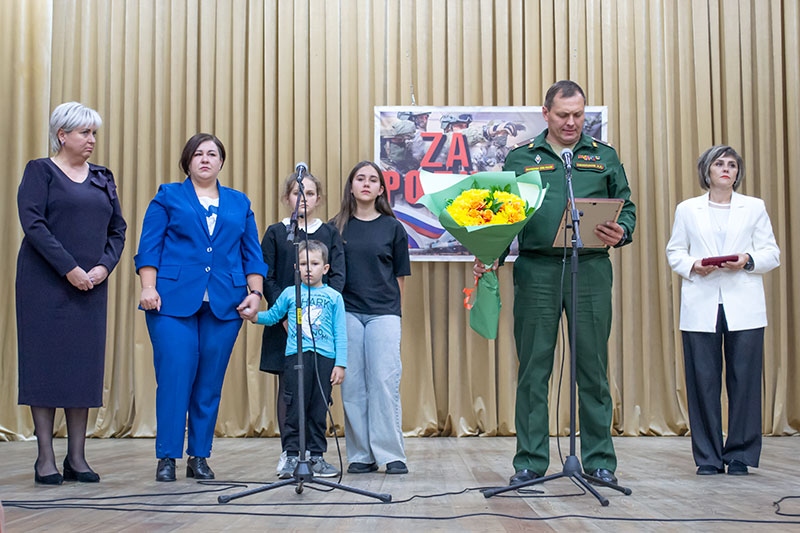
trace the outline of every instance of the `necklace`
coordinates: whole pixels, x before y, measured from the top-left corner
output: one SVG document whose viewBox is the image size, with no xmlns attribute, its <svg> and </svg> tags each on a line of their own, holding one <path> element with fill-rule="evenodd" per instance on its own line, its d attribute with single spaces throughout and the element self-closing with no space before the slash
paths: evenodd
<svg viewBox="0 0 800 533">
<path fill-rule="evenodd" d="M 709 200 L 710 213 L 710 217 L 712 224 L 712 229 L 719 233 L 725 232 L 727 229 L 727 222 L 730 210 L 730 204 L 721 204 Z"/>
</svg>

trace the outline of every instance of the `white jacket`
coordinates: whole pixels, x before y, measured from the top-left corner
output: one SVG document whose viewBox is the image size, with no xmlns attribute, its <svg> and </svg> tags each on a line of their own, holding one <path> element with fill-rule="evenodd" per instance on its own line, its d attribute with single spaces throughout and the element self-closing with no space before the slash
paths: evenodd
<svg viewBox="0 0 800 533">
<path fill-rule="evenodd" d="M 732 195 L 727 233 L 723 248 L 719 250 L 712 228 L 708 194 L 686 200 L 677 206 L 672 234 L 666 249 L 667 258 L 672 269 L 682 277 L 680 319 L 680 331 L 715 332 L 720 289 L 728 328 L 733 331 L 767 326 L 766 303 L 761 275 L 779 266 L 780 251 L 776 243 L 768 214 L 761 199 L 734 193 Z M 754 260 L 754 270 L 750 271 L 720 268 L 705 277 L 691 272 L 694 262 L 705 257 L 730 255 L 748 252 Z"/>
</svg>

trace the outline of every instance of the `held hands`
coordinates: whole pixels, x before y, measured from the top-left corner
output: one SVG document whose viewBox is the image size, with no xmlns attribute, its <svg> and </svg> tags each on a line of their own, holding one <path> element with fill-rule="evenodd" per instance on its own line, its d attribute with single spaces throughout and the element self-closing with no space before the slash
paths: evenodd
<svg viewBox="0 0 800 533">
<path fill-rule="evenodd" d="M 101 284 L 107 278 L 109 273 L 107 268 L 102 265 L 97 265 L 91 269 L 88 273 L 78 266 L 74 268 L 69 272 L 66 275 L 67 280 L 74 286 L 80 290 L 85 291 L 91 290 L 97 285 Z"/>
<path fill-rule="evenodd" d="M 692 267 L 691 271 L 701 276 L 705 276 L 721 268 L 726 268 L 733 271 L 742 269 L 748 261 L 748 254 L 736 254 L 738 258 L 735 262 L 728 261 L 721 263 L 720 267 L 713 265 L 702 265 L 702 258 L 695 261 Z"/>
<path fill-rule="evenodd" d="M 475 258 L 473 266 L 473 273 L 476 278 L 481 278 L 484 273 L 488 271 L 497 271 L 499 263 L 499 259 L 497 259 L 489 266 L 484 264 L 476 258 Z"/>
<path fill-rule="evenodd" d="M 705 276 L 719 269 L 716 265 L 702 265 L 702 259 L 698 259 L 693 265 L 691 271 L 701 276 Z"/>
<path fill-rule="evenodd" d="M 257 294 L 251 293 L 237 306 L 237 310 L 241 318 L 256 323 L 257 321 L 257 315 L 260 305 L 261 297 Z"/>
<path fill-rule="evenodd" d="M 98 265 L 94 267 L 87 273 L 94 286 L 98 285 L 105 281 L 109 274 L 108 270 L 104 265 Z"/>
<path fill-rule="evenodd" d="M 161 305 L 161 299 L 159 294 L 154 287 L 143 287 L 140 298 L 140 306 L 145 310 L 153 310 L 160 311 Z"/>
<path fill-rule="evenodd" d="M 345 374 L 345 368 L 340 366 L 334 366 L 333 370 L 331 374 L 330 381 L 332 385 L 339 385 L 343 382 Z"/>
<path fill-rule="evenodd" d="M 748 260 L 748 254 L 736 254 L 738 258 L 736 262 L 727 261 L 722 263 L 721 267 L 727 268 L 731 270 L 738 270 L 743 269 Z"/>
<path fill-rule="evenodd" d="M 87 291 L 93 288 L 94 284 L 90 276 L 81 267 L 77 266 L 66 274 L 67 279 L 73 286 L 82 291 Z M 94 271 L 93 268 L 90 272 Z"/>
<path fill-rule="evenodd" d="M 594 227 L 594 233 L 605 245 L 612 247 L 618 244 L 624 236 L 624 229 L 618 223 L 611 221 L 607 221 Z"/>
</svg>

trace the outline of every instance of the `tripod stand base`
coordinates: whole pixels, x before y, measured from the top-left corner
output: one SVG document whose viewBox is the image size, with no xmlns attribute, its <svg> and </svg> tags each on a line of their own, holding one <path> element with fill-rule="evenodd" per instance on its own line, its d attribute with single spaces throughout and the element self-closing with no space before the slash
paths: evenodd
<svg viewBox="0 0 800 533">
<path fill-rule="evenodd" d="M 377 499 L 384 503 L 389 503 L 392 499 L 391 494 L 381 493 L 375 493 L 352 487 L 323 479 L 313 477 L 307 461 L 299 461 L 292 478 L 284 480 L 247 490 L 231 495 L 222 495 L 218 497 L 218 503 L 223 504 L 239 498 L 289 485 L 295 485 L 295 492 L 300 495 L 303 491 L 304 485 L 308 483 L 313 483 Z"/>
<path fill-rule="evenodd" d="M 568 478 L 596 497 L 603 507 L 609 506 L 609 501 L 596 490 L 590 483 L 590 482 L 616 490 L 626 495 L 632 494 L 631 489 L 595 477 L 582 472 L 580 463 L 576 456 L 571 455 L 567 457 L 562 472 L 553 475 L 545 476 L 521 483 L 507 486 L 489 489 L 482 491 L 486 499 L 495 495 L 561 478 Z"/>
</svg>

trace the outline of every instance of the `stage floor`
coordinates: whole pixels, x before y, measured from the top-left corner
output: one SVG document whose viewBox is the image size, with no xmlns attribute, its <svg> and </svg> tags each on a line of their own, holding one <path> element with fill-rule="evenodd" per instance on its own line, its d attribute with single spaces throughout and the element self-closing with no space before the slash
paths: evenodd
<svg viewBox="0 0 800 533">
<path fill-rule="evenodd" d="M 66 483 L 59 487 L 34 486 L 32 468 L 36 452 L 35 442 L 0 442 L 0 498 L 5 503 L 5 532 L 75 531 L 124 532 L 314 530 L 387 532 L 412 530 L 471 531 L 663 531 L 800 530 L 800 498 L 785 501 L 780 508 L 795 517 L 777 516 L 773 503 L 784 496 L 800 496 L 799 467 L 800 437 L 765 437 L 760 467 L 747 476 L 696 476 L 688 438 L 677 437 L 614 438 L 619 462 L 617 473 L 622 485 L 634 491 L 629 497 L 604 487 L 598 489 L 611 503 L 603 508 L 592 494 L 583 494 L 571 481 L 560 479 L 538 486 L 544 493 L 487 499 L 478 491 L 400 502 L 412 496 L 459 492 L 467 488 L 504 485 L 512 473 L 511 460 L 515 445 L 514 438 L 406 438 L 409 475 L 386 475 L 382 471 L 363 475 L 344 475 L 342 483 L 369 491 L 391 494 L 396 503 L 386 504 L 344 491 L 320 492 L 307 486 L 299 496 L 291 485 L 239 499 L 224 505 L 217 504 L 217 495 L 238 493 L 245 487 L 205 486 L 185 478 L 185 460 L 178 461 L 178 480 L 174 483 L 156 483 L 152 439 L 88 439 L 86 455 L 103 480 L 98 484 Z M 216 439 L 210 464 L 220 480 L 249 482 L 248 487 L 276 480 L 275 467 L 281 446 L 278 439 L 221 439 Z M 555 438 L 551 440 L 551 473 L 560 472 Z M 57 455 L 61 461 L 66 451 L 66 439 L 55 439 Z M 331 438 L 326 458 L 338 467 L 335 446 Z M 568 452 L 568 438 L 561 439 L 563 452 Z M 47 508 L 55 503 L 77 508 Z M 30 509 L 16 506 L 25 500 Z M 734 520 L 759 521 L 738 524 Z"/>
</svg>

